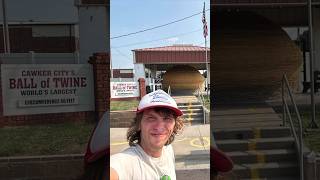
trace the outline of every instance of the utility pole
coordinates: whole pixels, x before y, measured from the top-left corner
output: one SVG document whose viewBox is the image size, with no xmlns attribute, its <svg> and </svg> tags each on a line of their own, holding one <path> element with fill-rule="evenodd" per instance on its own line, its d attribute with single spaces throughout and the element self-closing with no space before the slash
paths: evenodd
<svg viewBox="0 0 320 180">
<path fill-rule="evenodd" d="M 2 4 L 3 20 L 3 31 L 4 47 L 4 52 L 6 53 L 10 53 L 10 46 L 9 31 L 7 20 L 6 11 L 6 4 L 5 0 L 2 0 Z"/>
<path fill-rule="evenodd" d="M 318 128 L 318 126 L 315 121 L 316 117 L 315 116 L 315 111 L 314 92 L 314 72 L 313 59 L 314 55 L 313 44 L 313 29 L 312 22 L 313 24 L 312 9 L 312 0 L 308 0 L 308 14 L 309 32 L 309 50 L 310 68 L 310 75 L 311 93 L 311 97 L 310 95 L 311 101 L 311 110 L 312 116 L 311 121 L 309 125 L 309 128 Z"/>
</svg>

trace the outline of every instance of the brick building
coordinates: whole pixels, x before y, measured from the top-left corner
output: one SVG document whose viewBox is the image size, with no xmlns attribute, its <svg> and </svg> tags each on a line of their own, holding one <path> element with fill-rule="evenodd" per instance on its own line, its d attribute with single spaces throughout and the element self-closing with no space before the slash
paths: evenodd
<svg viewBox="0 0 320 180">
<path fill-rule="evenodd" d="M 138 49 L 133 50 L 134 62 L 134 67 L 135 81 L 140 78 L 146 79 L 146 85 L 149 86 L 151 91 L 162 87 L 162 76 L 170 69 L 179 66 L 183 65 L 187 67 L 190 67 L 196 70 L 205 71 L 207 67 L 207 63 L 210 68 L 210 48 L 205 49 L 205 47 L 196 46 L 189 44 L 178 44 L 176 45 L 150 48 Z M 188 84 L 188 78 L 183 78 L 181 82 L 183 84 Z M 210 79 L 207 79 L 207 80 L 210 85 Z M 206 57 L 206 49 L 207 51 L 207 60 Z M 200 75 L 200 72 L 197 73 Z M 210 71 L 210 69 L 207 70 Z"/>
</svg>

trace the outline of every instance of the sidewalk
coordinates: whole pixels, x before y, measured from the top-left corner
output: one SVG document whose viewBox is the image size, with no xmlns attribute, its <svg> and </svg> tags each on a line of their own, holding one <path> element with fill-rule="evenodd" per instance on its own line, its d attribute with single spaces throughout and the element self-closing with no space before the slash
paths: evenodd
<svg viewBox="0 0 320 180">
<path fill-rule="evenodd" d="M 205 124 L 207 125 L 186 126 L 181 134 L 177 136 L 172 144 L 175 152 L 176 160 L 176 170 L 178 171 L 189 170 L 210 169 L 210 154 L 209 156 L 210 150 L 210 124 Z M 126 136 L 127 128 L 110 128 L 110 153 L 111 155 L 120 151 L 128 147 L 128 144 L 126 140 Z M 203 171 L 208 173 L 210 171 Z"/>
</svg>

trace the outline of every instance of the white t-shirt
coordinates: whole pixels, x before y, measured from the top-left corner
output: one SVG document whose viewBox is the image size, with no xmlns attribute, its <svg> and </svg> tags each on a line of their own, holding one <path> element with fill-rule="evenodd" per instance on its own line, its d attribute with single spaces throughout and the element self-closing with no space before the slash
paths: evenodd
<svg viewBox="0 0 320 180">
<path fill-rule="evenodd" d="M 119 180 L 159 180 L 162 176 L 166 175 L 170 176 L 171 180 L 176 180 L 175 165 L 175 161 L 173 149 L 171 145 L 165 146 L 163 148 L 161 156 L 159 158 L 155 158 L 145 153 L 141 146 L 137 145 L 136 146 L 132 146 L 119 153 L 115 154 L 110 157 L 110 167 L 114 169 L 117 173 L 119 177 Z"/>
</svg>

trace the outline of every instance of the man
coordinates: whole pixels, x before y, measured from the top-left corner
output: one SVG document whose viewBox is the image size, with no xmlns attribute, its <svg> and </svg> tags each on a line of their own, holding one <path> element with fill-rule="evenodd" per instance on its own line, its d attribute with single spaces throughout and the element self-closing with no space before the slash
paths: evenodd
<svg viewBox="0 0 320 180">
<path fill-rule="evenodd" d="M 121 152 L 111 156 L 110 161 L 110 180 L 176 180 L 175 165 L 174 152 L 171 144 L 174 140 L 175 136 L 183 127 L 182 115 L 183 115 L 182 111 L 178 109 L 177 105 L 174 99 L 161 89 L 143 96 L 138 106 L 135 119 L 127 133 L 127 139 L 129 142 L 130 147 Z"/>
</svg>

